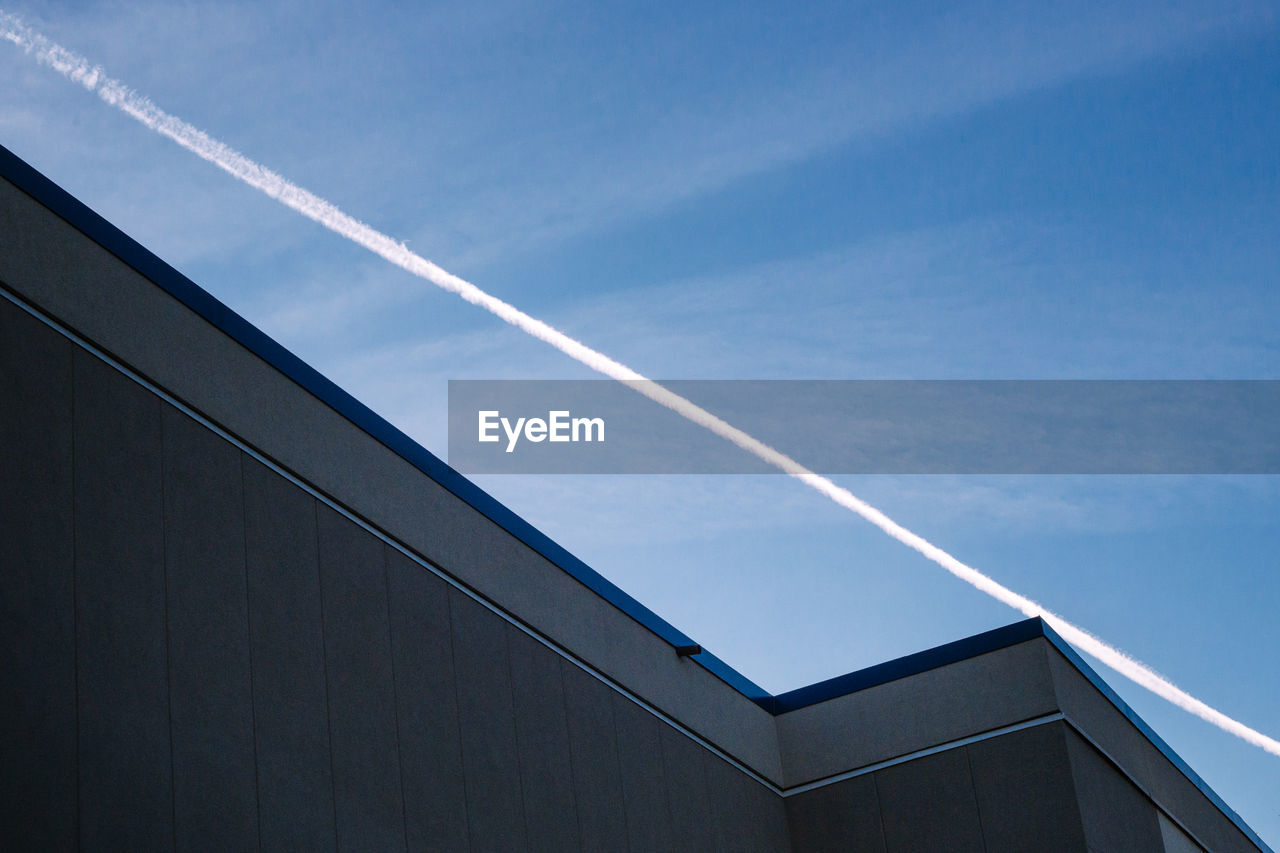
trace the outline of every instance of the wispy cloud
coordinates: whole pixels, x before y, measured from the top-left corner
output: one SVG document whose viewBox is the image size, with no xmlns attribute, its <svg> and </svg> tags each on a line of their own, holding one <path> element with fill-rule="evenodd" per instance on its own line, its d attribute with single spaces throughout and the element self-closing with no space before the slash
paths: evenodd
<svg viewBox="0 0 1280 853">
<path fill-rule="evenodd" d="M 355 203 L 374 223 L 452 266 L 467 268 L 641 218 L 849 143 L 884 145 L 923 126 L 1085 77 L 1120 73 L 1155 57 L 1185 53 L 1276 25 L 1273 5 L 1259 2 L 1090 3 L 1016 4 L 890 15 L 867 3 L 835 27 L 818 7 L 781 17 L 751 16 L 726 33 L 723 20 L 686 12 L 657 23 L 642 21 L 622 40 L 588 7 L 571 4 L 444 4 L 410 14 L 390 8 L 359 16 L 336 6 L 321 16 L 302 4 L 141 3 L 119 8 L 91 7 L 60 17 L 54 31 L 201 125 L 233 129 L 232 141 L 342 204 Z M 776 44 L 799 41 L 810 46 L 803 52 L 779 52 Z M 344 26 L 320 29 L 308 21 L 336 16 Z M 249 97 L 261 107 L 248 116 L 236 106 Z M 406 54 L 409 42 L 429 47 Z M 133 45 L 148 44 L 145 58 Z"/>
</svg>

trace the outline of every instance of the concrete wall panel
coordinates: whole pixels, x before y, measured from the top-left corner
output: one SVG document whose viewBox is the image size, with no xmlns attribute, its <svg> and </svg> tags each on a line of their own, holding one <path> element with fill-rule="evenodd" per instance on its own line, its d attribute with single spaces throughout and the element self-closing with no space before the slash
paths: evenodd
<svg viewBox="0 0 1280 853">
<path fill-rule="evenodd" d="M 672 848 L 674 835 L 669 812 L 662 750 L 661 729 L 666 724 L 616 691 L 613 696 L 615 724 L 618 732 L 618 748 L 630 850 L 634 853 L 653 851 L 664 853 Z"/>
<path fill-rule="evenodd" d="M 672 850 L 696 853 L 713 849 L 715 835 L 711 819 L 706 767 L 712 756 L 705 748 L 669 725 L 663 724 L 660 728 L 661 747 L 666 780 L 667 805 L 672 827 Z"/>
<path fill-rule="evenodd" d="M 1047 655 L 1062 710 L 1073 725 L 1078 727 L 1128 773 L 1149 797 L 1179 819 L 1204 846 L 1215 851 L 1251 853 L 1259 849 L 1083 675 L 1055 649 L 1049 649 Z"/>
<path fill-rule="evenodd" d="M 582 845 L 584 850 L 627 850 L 628 839 L 616 733 L 610 688 L 571 663 L 562 660 L 561 665 L 569 730 L 573 776 Z"/>
<path fill-rule="evenodd" d="M 315 501 L 311 496 L 252 458 L 242 455 L 245 500 L 247 569 L 262 848 L 269 850 L 333 850 L 336 844 L 318 552 Z"/>
<path fill-rule="evenodd" d="M 528 850 L 552 851 L 581 849 L 571 764 L 569 735 L 559 656 L 519 629 L 508 624 L 506 628 L 509 649 L 518 746 L 519 772 L 522 783 Z"/>
<path fill-rule="evenodd" d="M 1066 744 L 1066 725 L 1058 721 L 984 740 L 966 747 L 978 802 L 983 832 L 988 851 L 1038 850 L 1047 853 L 1082 853 L 1086 850 L 1084 830 L 1073 784 Z"/>
<path fill-rule="evenodd" d="M 870 774 L 866 774 L 786 798 L 788 818 L 795 853 L 844 853 L 848 851 L 883 853 L 886 849 L 875 780 Z"/>
<path fill-rule="evenodd" d="M 165 595 L 161 429 L 161 401 L 93 356 L 79 349 L 75 354 L 75 509 L 77 674 L 78 691 L 80 839 L 82 850 L 166 850 L 175 846 L 173 813 Z"/>
<path fill-rule="evenodd" d="M 0 713 L 0 731 L 17 734 L 0 749 L 0 837 L 15 849 L 68 850 L 76 845 L 76 732 L 73 514 L 72 343 L 5 300 L 0 300 L 0 532 Z"/>
<path fill-rule="evenodd" d="M 162 411 L 166 588 L 169 643 L 170 721 L 173 750 L 175 836 L 179 850 L 251 849 L 258 844 L 257 798 L 241 466 L 238 449 L 167 404 Z"/>
<path fill-rule="evenodd" d="M 338 845 L 340 850 L 398 850 L 406 846 L 396 726 L 385 563 L 382 543 L 325 505 L 317 505 L 318 535 Z"/>
<path fill-rule="evenodd" d="M 1164 845 L 1154 805 L 1100 754 L 1074 732 L 1068 732 L 1066 742 L 1089 850 L 1099 853 L 1164 853 Z"/>
<path fill-rule="evenodd" d="M 1160 812 L 1158 820 L 1165 849 L 1165 853 L 1203 853 L 1203 849 L 1188 836 L 1165 815 Z"/>
<path fill-rule="evenodd" d="M 454 671 L 448 585 L 399 552 L 387 546 L 386 553 L 390 599 L 391 630 L 397 705 L 397 717 L 409 850 L 462 850 L 468 847 L 467 811 Z"/>
<path fill-rule="evenodd" d="M 773 853 L 792 849 L 783 799 L 737 768 L 715 755 L 709 755 L 707 767 L 708 788 L 711 811 L 717 834 L 717 851 L 757 851 L 761 853 Z"/>
<path fill-rule="evenodd" d="M 977 802 L 965 748 L 956 748 L 882 769 L 874 774 L 883 818 L 886 847 L 889 852 L 946 850 L 950 853 L 983 852 L 985 848 Z"/>
<path fill-rule="evenodd" d="M 453 644 L 469 826 L 473 850 L 520 850 L 526 844 L 525 819 L 505 623 L 477 602 L 454 589 L 450 593 Z"/>
<path fill-rule="evenodd" d="M 1047 640 L 1037 639 L 866 689 L 778 716 L 779 737 L 784 753 L 786 786 L 794 786 L 1056 711 L 1056 700 L 1044 653 Z"/>
</svg>

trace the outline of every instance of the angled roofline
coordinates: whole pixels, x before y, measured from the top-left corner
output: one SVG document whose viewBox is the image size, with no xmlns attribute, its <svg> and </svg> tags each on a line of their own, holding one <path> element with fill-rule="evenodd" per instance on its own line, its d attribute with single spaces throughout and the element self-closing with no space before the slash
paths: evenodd
<svg viewBox="0 0 1280 853">
<path fill-rule="evenodd" d="M 1272 853 L 1271 849 L 1235 810 L 1228 805 L 1206 781 L 1193 769 L 1146 723 L 1084 659 L 1078 651 L 1037 616 L 1033 621 L 1041 623 L 1044 635 L 1066 659 L 1098 689 L 1140 732 L 1251 841 L 1266 853 Z"/>
<path fill-rule="evenodd" d="M 294 382 L 476 510 L 675 648 L 697 642 L 653 612 L 457 471 L 209 293 L 0 144 L 0 174 L 89 238 Z M 757 702 L 771 697 L 769 693 L 706 650 L 692 659 L 739 692 Z"/>
<path fill-rule="evenodd" d="M 265 333 L 0 144 L 0 175 L 140 274 L 530 548 L 673 647 L 696 645 L 693 639 L 663 619 Z M 1262 851 L 1271 849 L 1173 749 L 1144 722 L 1068 643 L 1037 616 L 774 696 L 705 649 L 688 658 L 774 716 L 1042 637 L 1046 639 L 1120 711 L 1154 746 Z"/>
<path fill-rule="evenodd" d="M 1077 670 L 1149 741 L 1244 834 L 1263 851 L 1272 850 L 1253 830 L 1119 695 L 1085 660 L 1076 650 L 1040 617 L 1033 617 L 956 641 L 878 664 L 771 697 L 759 703 L 773 714 L 778 715 L 938 668 L 1039 638 L 1044 638 Z"/>
</svg>

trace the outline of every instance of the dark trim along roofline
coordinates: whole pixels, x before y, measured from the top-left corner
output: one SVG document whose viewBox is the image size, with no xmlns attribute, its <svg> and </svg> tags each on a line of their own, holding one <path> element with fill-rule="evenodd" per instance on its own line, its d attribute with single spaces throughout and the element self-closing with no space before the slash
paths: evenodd
<svg viewBox="0 0 1280 853">
<path fill-rule="evenodd" d="M 672 646 L 693 646 L 695 641 L 650 610 L 380 416 L 0 144 L 0 175 L 105 249 L 476 510 Z M 691 659 L 774 716 L 1040 637 L 1046 638 L 1143 734 L 1254 843 L 1269 853 L 1270 848 L 1116 693 L 1070 645 L 1037 617 L 774 696 L 705 649 Z"/>
</svg>

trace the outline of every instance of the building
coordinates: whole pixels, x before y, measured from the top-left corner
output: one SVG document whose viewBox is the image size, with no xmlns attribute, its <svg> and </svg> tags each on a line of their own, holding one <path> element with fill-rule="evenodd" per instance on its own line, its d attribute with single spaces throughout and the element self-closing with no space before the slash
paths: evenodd
<svg viewBox="0 0 1280 853">
<path fill-rule="evenodd" d="M 1034 619 L 776 697 L 768 695 L 709 653 L 678 654 L 692 642 L 4 149 L 0 149 L 0 624 L 6 663 L 0 670 L 0 832 L 14 850 L 323 849 L 772 851 L 871 850 L 1253 851 L 1267 847 L 1056 635 Z"/>
</svg>

